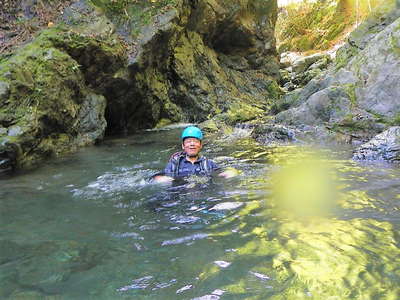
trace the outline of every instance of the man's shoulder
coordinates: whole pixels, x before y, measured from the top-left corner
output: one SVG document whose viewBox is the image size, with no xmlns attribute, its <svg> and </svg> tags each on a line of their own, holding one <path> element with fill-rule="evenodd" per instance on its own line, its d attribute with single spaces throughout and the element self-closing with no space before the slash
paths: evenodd
<svg viewBox="0 0 400 300">
<path fill-rule="evenodd" d="M 173 161 L 178 161 L 184 157 L 185 157 L 185 153 L 183 151 L 179 151 L 174 153 L 173 153 L 170 158 L 169 160 L 170 162 Z"/>
</svg>

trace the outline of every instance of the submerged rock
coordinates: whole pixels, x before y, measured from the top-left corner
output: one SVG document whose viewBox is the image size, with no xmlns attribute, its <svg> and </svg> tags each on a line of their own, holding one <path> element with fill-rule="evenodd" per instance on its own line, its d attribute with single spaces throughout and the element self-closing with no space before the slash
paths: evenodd
<svg viewBox="0 0 400 300">
<path fill-rule="evenodd" d="M 36 244 L 26 244 L 24 245 L 3 239 L 0 243 L 0 263 L 6 271 L 4 275 L 4 279 L 9 281 L 9 286 L 0 289 L 0 296 L 7 294 L 12 294 L 17 298 L 17 294 L 22 300 L 24 296 L 32 295 L 33 299 L 43 299 L 44 295 L 56 295 L 60 293 L 64 284 L 70 277 L 79 272 L 84 272 L 93 268 L 102 262 L 107 256 L 107 251 L 103 248 L 93 247 L 93 245 L 82 243 L 78 243 L 74 241 L 43 242 Z M 7 264 L 11 264 L 12 268 L 7 268 Z"/>
</svg>

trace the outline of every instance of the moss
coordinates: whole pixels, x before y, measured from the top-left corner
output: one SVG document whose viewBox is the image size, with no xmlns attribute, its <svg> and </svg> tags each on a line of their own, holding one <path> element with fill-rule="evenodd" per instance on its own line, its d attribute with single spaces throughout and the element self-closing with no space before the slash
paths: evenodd
<svg viewBox="0 0 400 300">
<path fill-rule="evenodd" d="M 372 112 L 369 112 L 374 115 L 377 121 L 378 122 L 383 124 L 387 126 L 400 126 L 400 113 L 396 113 L 393 117 L 390 117 Z"/>
<path fill-rule="evenodd" d="M 293 91 L 274 101 L 271 108 L 271 113 L 274 114 L 284 111 L 298 104 L 298 103 L 300 99 L 300 93 L 297 91 Z"/>
<path fill-rule="evenodd" d="M 161 118 L 156 125 L 155 128 L 161 128 L 166 126 L 172 124 L 172 121 L 170 119 L 162 118 Z"/>
<path fill-rule="evenodd" d="M 274 80 L 270 80 L 267 84 L 267 91 L 271 100 L 275 100 L 280 98 L 283 94 L 283 92 L 278 83 Z"/>
<path fill-rule="evenodd" d="M 338 50 L 336 54 L 335 61 L 335 66 L 336 70 L 338 70 L 343 67 L 344 67 L 348 64 L 350 60 L 358 54 L 360 50 L 357 48 L 350 45 L 346 45 Z"/>
<path fill-rule="evenodd" d="M 67 29 L 62 26 L 56 26 L 42 32 L 34 41 L 21 48 L 9 59 L 0 64 L 0 80 L 8 82 L 10 91 L 7 100 L 0 103 L 1 113 L 1 125 L 7 127 L 13 126 L 20 128 L 20 133 L 16 136 L 14 141 L 21 149 L 17 164 L 21 166 L 30 166 L 49 155 L 68 152 L 74 149 L 79 141 L 80 129 L 78 120 L 81 109 L 81 104 L 87 99 L 87 95 L 100 88 L 124 63 L 124 49 L 118 41 L 109 36 L 90 36 L 78 33 L 74 28 Z M 92 143 L 89 137 L 85 143 Z"/>
<path fill-rule="evenodd" d="M 391 49 L 393 53 L 400 57 L 400 43 L 399 39 L 398 39 L 392 35 L 390 37 L 390 43 Z"/>
<path fill-rule="evenodd" d="M 226 120 L 228 124 L 233 124 L 252 120 L 262 116 L 265 112 L 263 110 L 254 106 L 248 105 L 244 103 L 240 103 L 238 102 L 233 104 L 232 104 L 230 108 L 226 114 L 227 118 L 227 120 Z"/>
<path fill-rule="evenodd" d="M 354 108 L 357 104 L 356 91 L 356 85 L 354 84 L 345 84 L 347 85 L 342 85 L 342 87 L 345 91 L 349 98 L 351 104 Z"/>
<path fill-rule="evenodd" d="M 177 5 L 178 0 L 159 0 L 155 1 L 149 0 L 134 1 L 128 0 L 89 0 L 93 5 L 103 10 L 108 17 L 116 23 L 125 27 L 129 27 L 131 36 L 135 38 L 139 35 L 143 26 L 151 24 L 154 16 L 168 9 Z"/>
<path fill-rule="evenodd" d="M 388 120 L 390 121 L 388 123 L 392 126 L 400 126 L 400 112 L 396 113 L 394 117 Z"/>
</svg>

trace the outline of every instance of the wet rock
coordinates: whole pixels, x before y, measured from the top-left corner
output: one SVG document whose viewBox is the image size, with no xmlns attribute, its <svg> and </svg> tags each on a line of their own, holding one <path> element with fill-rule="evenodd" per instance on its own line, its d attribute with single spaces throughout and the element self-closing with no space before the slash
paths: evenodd
<svg viewBox="0 0 400 300">
<path fill-rule="evenodd" d="M 255 139 L 260 143 L 267 145 L 276 144 L 286 144 L 295 140 L 295 131 L 286 126 L 275 124 L 262 124 L 264 125 L 259 125 L 255 127 L 253 131 L 251 136 Z"/>
<path fill-rule="evenodd" d="M 15 168 L 15 167 L 17 163 L 17 157 L 21 154 L 21 150 L 19 146 L 13 142 L 11 138 L 7 136 L 8 137 L 0 137 L 0 173 L 9 171 Z"/>
<path fill-rule="evenodd" d="M 231 123 L 243 121 L 235 113 L 238 107 L 247 113 L 242 116 L 250 119 L 256 116 L 253 112 L 257 109 L 258 114 L 267 108 L 265 99 L 272 99 L 277 96 L 278 87 L 273 82 L 279 77 L 273 30 L 276 17 L 276 1 L 267 2 L 256 0 L 244 1 L 239 4 L 232 2 L 202 0 L 190 3 L 184 1 L 158 15 L 153 23 L 143 27 L 140 31 L 136 52 L 129 58 L 129 70 L 134 82 L 134 90 L 126 86 L 133 97 L 131 99 L 139 104 L 127 105 L 130 117 L 125 122 L 129 129 L 138 126 L 154 126 L 159 118 L 166 118 L 174 122 L 179 121 L 201 122 L 214 115 L 224 113 Z M 148 111 L 146 118 L 138 125 L 136 120 L 143 117 L 144 108 Z M 121 98 L 127 96 L 121 94 Z"/>
<path fill-rule="evenodd" d="M 29 248 L 20 245 L 10 240 L 0 240 L 0 265 L 1 265 L 21 259 L 28 256 L 26 250 Z"/>
<path fill-rule="evenodd" d="M 34 166 L 47 157 L 72 151 L 78 147 L 90 144 L 103 137 L 106 125 L 104 115 L 106 100 L 100 93 L 94 93 L 94 89 L 100 91 L 109 77 L 123 65 L 123 48 L 116 40 L 105 37 L 100 41 L 89 36 L 83 35 L 76 30 L 70 30 L 60 27 L 54 27 L 45 31 L 26 47 L 19 50 L 8 60 L 2 61 L 0 69 L 0 77 L 5 78 L 10 87 L 8 93 L 2 93 L 8 98 L 1 102 L 0 124 L 7 128 L 7 138 L 1 136 L 0 156 L 2 163 L 0 168 L 5 169 L 10 167 L 19 168 Z"/>
<path fill-rule="evenodd" d="M 206 121 L 201 123 L 200 126 L 201 129 L 206 132 L 217 132 L 219 131 L 219 127 L 216 121 L 214 120 L 208 120 Z"/>
<path fill-rule="evenodd" d="M 21 286 L 29 286 L 48 294 L 58 294 L 61 290 L 65 281 L 69 279 L 75 272 L 81 272 L 89 270 L 99 264 L 106 256 L 104 249 L 93 248 L 91 245 L 86 245 L 71 241 L 66 241 L 62 242 L 45 242 L 38 245 L 32 246 L 28 252 L 29 258 L 16 265 L 16 269 L 18 273 L 18 281 Z"/>
<path fill-rule="evenodd" d="M 353 154 L 353 159 L 360 160 L 384 160 L 392 162 L 400 162 L 400 126 L 394 126 L 379 134 L 372 139 L 368 142 L 360 146 Z"/>
</svg>

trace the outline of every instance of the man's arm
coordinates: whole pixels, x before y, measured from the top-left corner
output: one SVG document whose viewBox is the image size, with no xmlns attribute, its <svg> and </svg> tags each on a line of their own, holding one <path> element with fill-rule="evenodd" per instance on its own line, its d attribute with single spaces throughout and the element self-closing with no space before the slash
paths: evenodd
<svg viewBox="0 0 400 300">
<path fill-rule="evenodd" d="M 218 173 L 218 176 L 226 178 L 231 178 L 237 176 L 239 173 L 239 171 L 234 168 L 231 167 L 224 169 L 222 172 Z M 212 172 L 216 172 L 221 171 L 221 169 L 214 161 L 210 160 L 209 161 L 209 165 L 211 169 Z"/>
<path fill-rule="evenodd" d="M 174 171 L 174 166 L 172 160 L 173 159 L 170 159 L 163 171 L 157 173 L 153 175 L 151 179 L 154 181 L 158 183 L 167 183 L 173 181 Z"/>
</svg>

